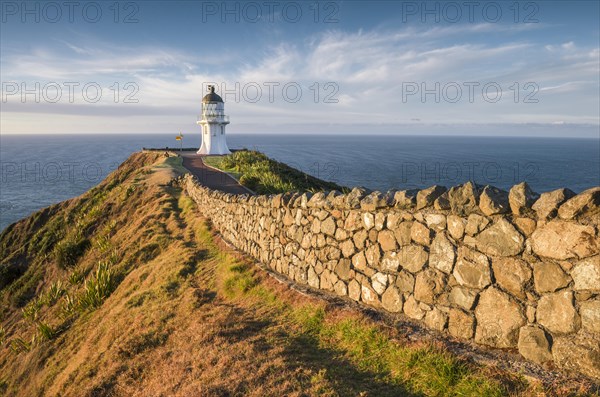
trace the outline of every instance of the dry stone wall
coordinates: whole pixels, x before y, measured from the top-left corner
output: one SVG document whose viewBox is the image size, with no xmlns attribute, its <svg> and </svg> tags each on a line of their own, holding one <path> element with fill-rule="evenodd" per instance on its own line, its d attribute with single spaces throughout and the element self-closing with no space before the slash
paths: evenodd
<svg viewBox="0 0 600 397">
<path fill-rule="evenodd" d="M 600 379 L 600 186 L 576 195 L 566 188 L 538 195 L 524 183 L 515 186 L 508 192 L 490 186 L 482 187 L 469 182 L 449 189 L 437 186 L 419 191 L 370 192 L 356 188 L 346 195 L 335 192 L 309 194 L 290 193 L 268 196 L 232 195 L 204 188 L 189 174 L 180 183 L 224 237 L 236 247 L 297 283 L 324 290 L 391 313 L 401 313 L 435 330 L 491 347 L 515 349 L 525 358 L 538 363 L 554 362 L 557 366 Z"/>
</svg>

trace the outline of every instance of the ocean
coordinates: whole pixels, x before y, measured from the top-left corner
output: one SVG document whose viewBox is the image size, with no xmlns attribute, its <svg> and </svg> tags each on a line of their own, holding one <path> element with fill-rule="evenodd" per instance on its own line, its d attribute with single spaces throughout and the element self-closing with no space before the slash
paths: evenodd
<svg viewBox="0 0 600 397">
<path fill-rule="evenodd" d="M 352 135 L 316 135 L 230 134 L 228 138 L 229 148 L 244 148 L 260 150 L 269 156 L 315 176 L 349 187 L 360 186 L 382 191 L 393 189 L 424 188 L 435 184 L 449 187 L 470 180 L 483 185 L 488 184 L 506 189 L 524 180 L 536 191 L 543 192 L 567 186 L 576 193 L 600 184 L 600 139 L 431 136 Z M 133 152 L 145 147 L 177 147 L 174 135 L 6 135 L 0 136 L 0 230 L 39 209 L 81 194 L 100 182 Z M 199 146 L 199 137 L 185 136 L 183 146 Z"/>
</svg>

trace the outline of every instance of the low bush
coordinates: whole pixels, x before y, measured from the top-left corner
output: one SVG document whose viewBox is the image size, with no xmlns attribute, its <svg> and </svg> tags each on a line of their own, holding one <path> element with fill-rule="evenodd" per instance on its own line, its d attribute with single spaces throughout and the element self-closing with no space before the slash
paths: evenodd
<svg viewBox="0 0 600 397">
<path fill-rule="evenodd" d="M 90 241 L 84 237 L 76 241 L 64 240 L 57 244 L 54 251 L 55 258 L 58 266 L 63 269 L 75 266 L 79 260 L 90 246 Z"/>
</svg>

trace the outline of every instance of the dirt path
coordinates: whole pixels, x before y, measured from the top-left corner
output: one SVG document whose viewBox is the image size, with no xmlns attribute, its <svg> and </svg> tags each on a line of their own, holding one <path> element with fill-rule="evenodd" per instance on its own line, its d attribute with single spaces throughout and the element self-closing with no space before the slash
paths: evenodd
<svg viewBox="0 0 600 397">
<path fill-rule="evenodd" d="M 242 186 L 233 178 L 227 174 L 207 166 L 202 160 L 202 157 L 192 152 L 182 152 L 181 155 L 183 159 L 183 166 L 196 176 L 201 184 L 212 189 L 234 194 L 249 194 L 249 191 Z"/>
</svg>

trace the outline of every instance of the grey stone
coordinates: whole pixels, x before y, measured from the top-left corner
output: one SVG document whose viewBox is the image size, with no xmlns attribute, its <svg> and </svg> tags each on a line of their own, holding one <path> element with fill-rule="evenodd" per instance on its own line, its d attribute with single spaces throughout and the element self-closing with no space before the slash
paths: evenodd
<svg viewBox="0 0 600 397">
<path fill-rule="evenodd" d="M 361 295 L 361 285 L 355 280 L 351 280 L 348 285 L 348 296 L 352 299 L 356 301 L 360 301 Z"/>
<path fill-rule="evenodd" d="M 492 260 L 493 273 L 497 283 L 504 289 L 520 299 L 526 299 L 525 287 L 531 279 L 532 275 L 532 271 L 528 265 L 523 259 L 517 258 L 509 258 L 497 257 Z"/>
<path fill-rule="evenodd" d="M 580 313 L 582 325 L 583 329 L 589 332 L 594 333 L 600 334 L 600 300 L 591 300 L 580 303 Z"/>
<path fill-rule="evenodd" d="M 372 306 L 378 307 L 379 305 L 379 297 L 378 295 L 372 287 L 363 283 L 361 286 L 361 300 L 365 303 Z"/>
<path fill-rule="evenodd" d="M 531 237 L 531 245 L 533 252 L 540 256 L 562 260 L 574 258 L 584 258 L 598 253 L 598 245 L 595 236 L 595 232 L 593 226 L 587 226 L 559 220 L 552 220 L 545 224 L 538 227 Z"/>
<path fill-rule="evenodd" d="M 476 248 L 481 251 L 489 255 L 500 256 L 514 256 L 518 254 L 523 250 L 525 240 L 522 236 L 509 221 L 504 218 L 500 218 L 497 222 L 483 231 L 475 237 Z"/>
<path fill-rule="evenodd" d="M 578 315 L 573 303 L 573 293 L 567 290 L 542 296 L 539 301 L 536 314 L 538 323 L 547 328 L 550 332 L 559 334 L 574 333 L 578 328 Z"/>
<path fill-rule="evenodd" d="M 416 273 L 424 267 L 428 260 L 428 253 L 421 247 L 417 245 L 408 245 L 410 246 L 403 247 L 401 251 L 401 261 L 403 268 L 407 270 L 412 273 Z"/>
<path fill-rule="evenodd" d="M 454 215 L 449 215 L 447 218 L 447 227 L 448 231 L 453 239 L 458 240 L 462 239 L 464 235 L 465 231 L 466 221 L 462 218 L 458 216 Z"/>
<path fill-rule="evenodd" d="M 453 274 L 459 284 L 465 286 L 473 288 L 482 289 L 491 284 L 492 281 L 490 268 L 488 258 L 483 254 L 464 246 L 461 246 L 458 251 L 458 259 Z"/>
<path fill-rule="evenodd" d="M 596 187 L 584 191 L 576 196 L 571 198 L 561 205 L 558 211 L 558 216 L 563 219 L 571 219 L 583 216 L 597 216 L 600 212 L 600 187 Z"/>
<path fill-rule="evenodd" d="M 508 192 L 488 185 L 483 190 L 480 196 L 479 201 L 479 207 L 484 214 L 488 216 L 506 213 L 509 209 L 508 196 Z"/>
<path fill-rule="evenodd" d="M 445 328 L 448 321 L 448 314 L 442 311 L 436 307 L 426 313 L 424 320 L 425 324 L 430 328 L 442 332 Z"/>
<path fill-rule="evenodd" d="M 366 230 L 369 230 L 375 226 L 375 221 L 373 213 L 365 212 L 362 216 L 363 225 Z"/>
<path fill-rule="evenodd" d="M 443 194 L 447 189 L 444 187 L 435 185 L 431 187 L 423 190 L 420 190 L 417 194 L 417 210 L 425 208 L 433 205 L 434 201 Z"/>
<path fill-rule="evenodd" d="M 419 190 L 414 189 L 410 190 L 406 190 L 398 191 L 394 194 L 394 202 L 395 207 L 405 209 L 410 209 L 415 207 L 416 203 L 416 197 Z"/>
<path fill-rule="evenodd" d="M 381 260 L 381 270 L 388 272 L 397 272 L 402 264 L 400 260 L 401 256 L 397 251 L 392 251 L 390 252 L 385 252 L 383 257 Z"/>
<path fill-rule="evenodd" d="M 540 364 L 552 361 L 552 356 L 549 339 L 544 330 L 538 327 L 528 325 L 521 328 L 519 333 L 518 348 L 521 355 L 527 359 Z"/>
<path fill-rule="evenodd" d="M 449 314 L 448 328 L 448 332 L 453 336 L 457 338 L 466 339 L 471 339 L 473 336 L 475 326 L 475 322 L 474 317 L 458 309 L 450 309 Z"/>
<path fill-rule="evenodd" d="M 368 247 L 365 252 L 365 255 L 368 265 L 374 268 L 378 268 L 380 263 L 381 255 L 381 251 L 379 246 L 380 245 L 376 243 Z"/>
<path fill-rule="evenodd" d="M 397 241 L 401 246 L 405 246 L 411 244 L 411 234 L 412 222 L 406 221 L 400 223 L 394 233 Z"/>
<path fill-rule="evenodd" d="M 431 213 L 433 214 L 427 214 L 424 216 L 427 227 L 438 232 L 444 230 L 446 227 L 446 216 L 442 214 L 435 214 Z"/>
<path fill-rule="evenodd" d="M 513 213 L 517 215 L 523 215 L 528 213 L 530 208 L 538 198 L 540 196 L 538 194 L 532 191 L 526 182 L 521 183 L 516 185 L 511 188 L 509 194 L 509 201 L 510 207 Z"/>
<path fill-rule="evenodd" d="M 345 296 L 348 294 L 348 290 L 347 286 L 342 280 L 338 280 L 338 281 L 334 286 L 334 290 L 337 295 L 341 296 Z"/>
<path fill-rule="evenodd" d="M 537 292 L 539 293 L 554 292 L 565 287 L 570 283 L 571 279 L 563 270 L 559 265 L 549 262 L 538 262 L 533 264 L 534 285 Z"/>
<path fill-rule="evenodd" d="M 513 219 L 513 223 L 516 225 L 520 232 L 524 234 L 525 236 L 529 237 L 535 230 L 537 223 L 534 219 L 523 217 L 517 217 Z"/>
<path fill-rule="evenodd" d="M 437 296 L 442 293 L 446 284 L 445 276 L 439 271 L 429 268 L 417 274 L 415 283 L 414 294 L 415 299 L 421 302 L 430 304 L 434 304 Z"/>
<path fill-rule="evenodd" d="M 600 292 L 600 256 L 597 256 L 578 261 L 571 271 L 571 275 L 574 281 L 574 289 L 577 291 L 583 291 Z"/>
<path fill-rule="evenodd" d="M 486 228 L 490 221 L 486 217 L 476 214 L 471 214 L 468 218 L 465 228 L 465 233 L 471 236 L 473 236 L 479 233 Z"/>
<path fill-rule="evenodd" d="M 542 193 L 537 201 L 533 204 L 532 208 L 536 213 L 539 219 L 543 220 L 556 217 L 560 205 L 569 199 L 575 196 L 575 193 L 568 189 L 562 188 L 550 192 Z"/>
<path fill-rule="evenodd" d="M 346 240 L 340 244 L 340 248 L 342 252 L 342 255 L 346 258 L 350 258 L 356 251 L 354 244 L 353 244 L 352 240 Z"/>
<path fill-rule="evenodd" d="M 411 229 L 411 239 L 415 242 L 421 245 L 426 246 L 430 246 L 431 236 L 431 230 L 426 226 L 419 222 L 413 222 Z"/>
<path fill-rule="evenodd" d="M 325 234 L 330 236 L 334 236 L 335 235 L 336 227 L 335 221 L 332 216 L 328 217 L 321 223 L 320 227 L 320 231 Z"/>
<path fill-rule="evenodd" d="M 462 185 L 453 187 L 448 191 L 448 198 L 452 212 L 458 215 L 465 216 L 478 210 L 480 188 L 472 182 L 468 182 Z"/>
<path fill-rule="evenodd" d="M 340 259 L 337 263 L 336 267 L 335 267 L 334 271 L 340 279 L 347 281 L 350 279 L 351 273 L 351 261 L 348 259 Z"/>
<path fill-rule="evenodd" d="M 449 298 L 450 303 L 464 309 L 468 311 L 472 310 L 475 305 L 475 302 L 478 296 L 477 292 L 461 286 L 456 286 L 452 288 L 450 293 Z"/>
<path fill-rule="evenodd" d="M 432 243 L 430 249 L 430 253 L 429 262 L 431 266 L 447 274 L 452 273 L 456 257 L 455 248 L 443 232 L 437 234 Z"/>
<path fill-rule="evenodd" d="M 389 286 L 382 296 L 381 303 L 383 308 L 388 311 L 393 313 L 397 313 L 402 311 L 403 305 L 403 298 L 401 294 L 398 289 L 394 286 Z"/>
<path fill-rule="evenodd" d="M 401 292 L 408 293 L 413 293 L 414 289 L 415 280 L 414 276 L 410 273 L 405 271 L 401 271 L 398 275 L 396 281 L 396 285 L 400 290 Z"/>
<path fill-rule="evenodd" d="M 393 232 L 389 230 L 382 230 L 378 235 L 378 241 L 381 247 L 384 252 L 388 251 L 392 251 L 396 250 L 398 246 Z"/>
<path fill-rule="evenodd" d="M 356 248 L 360 250 L 364 249 L 365 247 L 365 240 L 366 242 L 368 236 L 368 232 L 366 230 L 362 229 L 358 231 L 353 235 L 353 240 Z"/>
<path fill-rule="evenodd" d="M 503 348 L 517 347 L 519 329 L 527 322 L 518 303 L 511 299 L 509 295 L 493 287 L 490 287 L 480 294 L 479 301 L 475 310 L 475 314 L 477 322 L 475 337 L 475 342 L 491 346 Z"/>
<path fill-rule="evenodd" d="M 387 287 L 388 279 L 387 275 L 383 273 L 379 272 L 376 272 L 371 278 L 371 283 L 374 290 L 380 295 L 384 293 Z"/>
<path fill-rule="evenodd" d="M 410 318 L 417 320 L 422 320 L 425 315 L 425 311 L 420 307 L 418 302 L 417 302 L 412 294 L 407 299 L 404 304 L 404 313 Z"/>
</svg>

